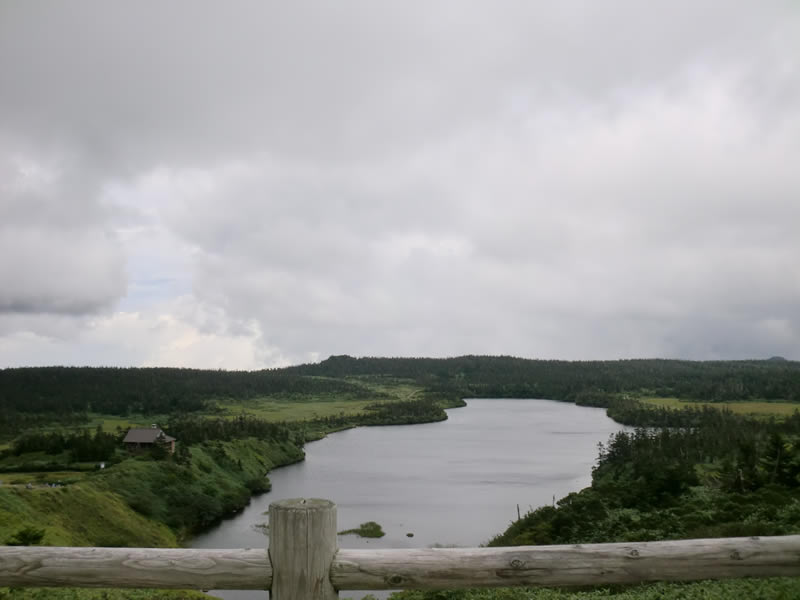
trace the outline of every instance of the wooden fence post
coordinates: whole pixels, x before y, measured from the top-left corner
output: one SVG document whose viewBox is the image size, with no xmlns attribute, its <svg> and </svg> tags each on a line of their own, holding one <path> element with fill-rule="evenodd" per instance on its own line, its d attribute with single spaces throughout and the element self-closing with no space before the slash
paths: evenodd
<svg viewBox="0 0 800 600">
<path fill-rule="evenodd" d="M 288 499 L 270 504 L 269 554 L 273 571 L 272 585 L 270 593 L 270 600 L 338 600 L 338 593 L 331 582 L 330 569 L 337 550 L 337 536 L 336 507 L 333 502 L 321 499 Z"/>
</svg>

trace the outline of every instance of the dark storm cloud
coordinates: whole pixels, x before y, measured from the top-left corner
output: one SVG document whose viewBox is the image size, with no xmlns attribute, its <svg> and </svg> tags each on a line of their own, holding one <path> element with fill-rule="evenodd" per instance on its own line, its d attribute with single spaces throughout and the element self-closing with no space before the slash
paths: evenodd
<svg viewBox="0 0 800 600">
<path fill-rule="evenodd" d="M 243 361 L 242 339 L 262 364 L 344 352 L 355 354 L 447 354 L 499 352 L 530 356 L 579 358 L 656 355 L 707 358 L 784 354 L 800 359 L 800 282 L 796 225 L 800 220 L 800 12 L 789 3 L 768 2 L 732 10 L 727 2 L 591 2 L 221 3 L 0 2 L 0 247 L 0 311 L 28 314 L 0 323 L 0 330 L 66 336 L 49 318 L 36 325 L 36 313 L 101 314 L 128 292 L 124 305 L 143 312 L 119 315 L 91 330 L 102 341 L 117 327 L 142 345 L 154 340 L 168 350 L 137 360 L 175 360 L 192 340 L 206 339 Z M 175 281 L 185 299 L 170 303 L 171 288 L 153 289 L 152 280 Z M 146 298 L 157 299 L 159 309 L 142 307 Z M 149 327 L 161 337 L 136 336 Z M 13 348 L 35 348 L 26 338 Z"/>
</svg>

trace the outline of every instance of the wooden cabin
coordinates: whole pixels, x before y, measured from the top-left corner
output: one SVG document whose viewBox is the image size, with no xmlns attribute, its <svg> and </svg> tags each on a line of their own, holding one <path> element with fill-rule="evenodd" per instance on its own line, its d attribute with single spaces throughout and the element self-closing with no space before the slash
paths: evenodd
<svg viewBox="0 0 800 600">
<path fill-rule="evenodd" d="M 155 445 L 165 446 L 170 454 L 174 453 L 176 439 L 168 435 L 155 424 L 148 428 L 130 428 L 127 433 L 123 441 L 129 452 L 139 452 L 150 449 Z"/>
</svg>

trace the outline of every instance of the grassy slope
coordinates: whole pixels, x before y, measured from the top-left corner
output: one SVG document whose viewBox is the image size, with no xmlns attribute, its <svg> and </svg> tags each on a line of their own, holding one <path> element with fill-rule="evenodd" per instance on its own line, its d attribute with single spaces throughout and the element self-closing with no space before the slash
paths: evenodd
<svg viewBox="0 0 800 600">
<path fill-rule="evenodd" d="M 233 513 L 247 504 L 253 491 L 264 491 L 270 487 L 265 473 L 275 467 L 303 459 L 303 451 L 289 443 L 280 444 L 249 438 L 227 442 L 211 442 L 191 448 L 191 464 L 180 465 L 170 461 L 129 460 L 97 474 L 98 484 L 121 497 L 139 512 L 157 521 L 167 524 L 181 536 L 215 521 L 222 515 Z"/>
<path fill-rule="evenodd" d="M 302 450 L 290 444 L 272 443 L 250 439 L 205 444 L 191 448 L 191 464 L 178 466 L 172 462 L 132 459 L 103 471 L 90 474 L 81 482 L 64 487 L 27 489 L 23 486 L 0 486 L 0 541 L 4 541 L 26 526 L 44 529 L 42 544 L 65 546 L 119 546 L 140 547 L 177 546 L 180 534 L 189 532 L 189 523 L 196 523 L 196 519 L 217 519 L 222 510 L 233 511 L 248 503 L 252 489 L 246 484 L 256 482 L 266 488 L 269 484 L 265 474 L 270 468 L 302 459 Z M 31 600 L 52 599 L 107 600 L 200 599 L 210 597 L 196 592 L 165 592 L 160 590 L 0 589 L 0 599 Z"/>
<path fill-rule="evenodd" d="M 0 474 L 0 481 L 7 485 L 24 485 L 30 483 L 38 486 L 50 483 L 60 482 L 66 484 L 71 484 L 86 479 L 88 473 L 85 471 L 49 471 L 47 472 L 7 472 Z"/>
<path fill-rule="evenodd" d="M 104 489 L 87 482 L 59 488 L 40 488 L 29 490 L 22 487 L 0 487 L 0 541 L 5 541 L 15 532 L 26 525 L 46 530 L 41 544 L 65 546 L 136 546 L 145 547 L 177 545 L 176 537 L 165 525 L 148 519 L 132 510 L 118 495 L 107 493 Z"/>
<path fill-rule="evenodd" d="M 75 484 L 57 488 L 13 486 L 0 486 L 0 542 L 7 540 L 14 532 L 27 525 L 45 529 L 44 545 L 156 547 L 178 545 L 178 536 L 188 533 L 192 527 L 213 521 L 221 515 L 235 511 L 248 503 L 254 486 L 266 490 L 269 485 L 266 472 L 275 467 L 303 459 L 302 450 L 288 443 L 280 444 L 250 439 L 227 442 L 214 442 L 191 448 L 191 465 L 178 465 L 170 461 L 155 461 L 144 459 L 130 459 L 105 470 L 86 474 L 83 480 Z"/>
</svg>

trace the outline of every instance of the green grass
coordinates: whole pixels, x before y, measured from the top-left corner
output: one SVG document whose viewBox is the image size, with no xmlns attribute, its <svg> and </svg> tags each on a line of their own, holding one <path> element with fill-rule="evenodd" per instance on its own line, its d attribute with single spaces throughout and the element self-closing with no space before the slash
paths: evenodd
<svg viewBox="0 0 800 600">
<path fill-rule="evenodd" d="M 517 588 L 482 589 L 458 590 L 435 592 L 409 591 L 393 594 L 390 600 L 607 600 L 727 600 L 731 599 L 764 600 L 794 600 L 800 597 L 800 578 L 766 578 L 764 579 L 742 579 L 719 581 L 706 581 L 690 583 L 659 583 L 622 588 L 618 586 L 612 589 L 603 588 L 585 591 L 574 591 L 551 589 Z"/>
<path fill-rule="evenodd" d="M 124 431 L 132 427 L 148 427 L 152 424 L 158 424 L 163 426 L 168 420 L 168 416 L 164 415 L 132 415 L 125 417 L 121 417 L 117 415 L 109 415 L 97 413 L 89 413 L 89 423 L 84 428 L 95 429 L 98 425 L 102 425 L 104 431 L 109 432 L 115 432 L 118 427 Z"/>
<path fill-rule="evenodd" d="M 751 415 L 766 417 L 772 416 L 779 417 L 792 415 L 796 410 L 800 410 L 800 404 L 796 403 L 782 402 L 748 401 L 717 403 L 681 400 L 677 398 L 645 397 L 639 399 L 642 403 L 653 406 L 680 409 L 686 407 L 696 407 L 707 406 L 720 409 L 725 408 L 736 414 Z"/>
<path fill-rule="evenodd" d="M 198 591 L 126 589 L 117 589 L 41 588 L 0 588 L 0 600 L 214 600 L 218 598 Z"/>
<path fill-rule="evenodd" d="M 174 534 L 164 525 L 148 519 L 131 509 L 117 494 L 110 493 L 88 481 L 70 486 L 57 488 L 35 488 L 30 490 L 23 487 L 0 487 L 0 542 L 4 543 L 24 527 L 42 528 L 45 532 L 41 545 L 72 546 L 129 546 L 133 547 L 176 546 L 177 540 Z"/>
<path fill-rule="evenodd" d="M 50 471 L 48 472 L 18 472 L 0 473 L 0 481 L 5 485 L 23 485 L 30 483 L 37 485 L 48 483 L 60 482 L 64 484 L 73 484 L 86 478 L 88 472 L 80 471 Z"/>
<path fill-rule="evenodd" d="M 261 398 L 243 402 L 239 402 L 227 404 L 223 403 L 218 404 L 225 412 L 225 416 L 237 416 L 243 413 L 273 422 L 293 422 L 340 415 L 354 415 L 362 413 L 365 407 L 373 402 L 368 400 L 314 400 L 305 401 L 279 400 L 268 398 Z"/>
<path fill-rule="evenodd" d="M 396 402 L 415 399 L 422 390 L 421 386 L 402 380 L 365 377 L 361 378 L 348 378 L 347 381 L 362 387 L 373 397 L 365 397 L 354 398 L 347 394 L 330 393 L 325 395 L 305 396 L 269 396 L 256 398 L 244 401 L 220 400 L 216 404 L 223 412 L 223 416 L 235 417 L 243 413 L 274 422 L 292 422 L 344 415 L 348 416 L 362 414 L 368 405 L 384 401 Z"/>
<path fill-rule="evenodd" d="M 26 453 L 17 456 L 12 454 L 0 459 L 0 480 L 6 481 L 19 476 L 30 475 L 29 480 L 34 479 L 50 482 L 56 481 L 55 477 L 65 475 L 72 478 L 98 470 L 99 461 L 85 462 L 73 462 L 71 454 L 68 450 L 54 455 L 39 451 Z M 127 456 L 121 448 L 118 455 L 123 458 Z"/>
<path fill-rule="evenodd" d="M 161 425 L 168 423 L 169 416 L 164 414 L 154 415 L 133 414 L 125 417 L 101 413 L 88 413 L 88 421 L 84 423 L 66 425 L 60 424 L 56 421 L 30 429 L 30 431 L 45 432 L 57 431 L 70 432 L 75 432 L 85 430 L 94 431 L 98 425 L 102 425 L 104 431 L 114 433 L 119 428 L 124 431 L 131 427 L 148 427 L 154 423 Z"/>
<path fill-rule="evenodd" d="M 423 388 L 414 382 L 407 380 L 392 378 L 368 376 L 346 378 L 347 381 L 365 386 L 376 392 L 385 394 L 397 400 L 410 400 L 415 399 L 421 393 Z"/>
<path fill-rule="evenodd" d="M 361 524 L 358 528 L 350 529 L 339 532 L 339 535 L 356 535 L 367 538 L 378 538 L 382 537 L 386 534 L 382 529 L 381 525 L 373 521 L 369 521 Z"/>
</svg>

